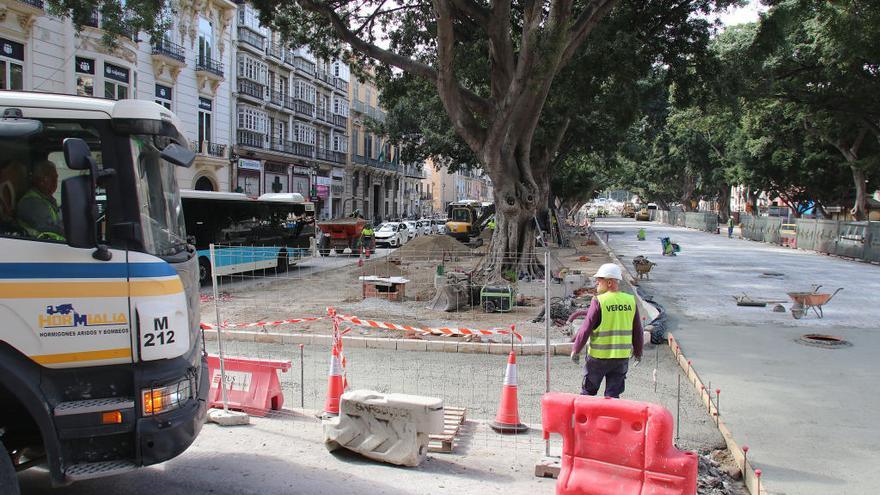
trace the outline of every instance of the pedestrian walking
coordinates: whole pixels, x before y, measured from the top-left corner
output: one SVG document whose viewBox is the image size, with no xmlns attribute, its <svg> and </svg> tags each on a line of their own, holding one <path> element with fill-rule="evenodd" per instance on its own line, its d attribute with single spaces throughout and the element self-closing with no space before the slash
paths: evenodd
<svg viewBox="0 0 880 495">
<path fill-rule="evenodd" d="M 619 284 L 622 279 L 622 273 L 620 267 L 612 263 L 606 263 L 601 266 L 595 275 L 598 295 L 592 299 L 586 318 L 575 337 L 570 358 L 574 363 L 580 364 L 580 351 L 590 342 L 585 363 L 581 394 L 595 396 L 605 379 L 605 396 L 619 398 L 625 387 L 625 380 L 629 365 L 629 360 L 632 356 L 637 364 L 641 361 L 643 346 L 643 332 L 634 295 L 619 291 Z"/>
<path fill-rule="evenodd" d="M 734 227 L 734 221 L 732 216 L 729 216 L 727 223 L 728 238 L 732 238 L 733 231 Z"/>
</svg>

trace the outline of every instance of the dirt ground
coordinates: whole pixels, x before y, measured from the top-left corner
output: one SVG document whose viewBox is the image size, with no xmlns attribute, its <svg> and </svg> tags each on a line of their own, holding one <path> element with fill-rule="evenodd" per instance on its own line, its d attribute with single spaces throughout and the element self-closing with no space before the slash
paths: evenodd
<svg viewBox="0 0 880 495">
<path fill-rule="evenodd" d="M 471 249 L 446 235 L 419 236 L 382 259 L 368 259 L 362 266 L 354 265 L 324 271 L 314 275 L 302 277 L 294 271 L 262 280 L 258 283 L 237 284 L 235 279 L 222 281 L 219 290 L 221 294 L 221 319 L 230 323 L 247 323 L 326 315 L 327 307 L 332 306 L 342 314 L 406 325 L 436 327 L 461 327 L 481 329 L 508 328 L 513 323 L 526 342 L 543 342 L 544 322 L 531 322 L 542 313 L 544 302 L 544 280 L 519 280 L 515 285 L 517 304 L 510 312 L 486 313 L 479 307 L 468 307 L 452 312 L 429 309 L 428 304 L 436 293 L 435 276 L 440 265 L 445 272 L 469 272 L 476 267 L 486 248 Z M 589 285 L 589 277 L 601 264 L 611 260 L 601 247 L 580 236 L 572 236 L 570 248 L 551 248 L 551 271 L 558 275 L 580 271 Z M 399 302 L 376 298 L 364 298 L 359 276 L 401 277 L 407 280 L 404 300 Z M 275 332 L 310 333 L 324 334 L 332 332 L 332 326 L 324 321 L 268 327 Z M 393 331 L 355 328 L 352 332 L 364 335 L 397 338 L 424 338 Z M 569 341 L 569 328 L 552 326 L 551 341 Z M 202 303 L 201 312 L 205 321 L 214 322 L 214 303 L 209 300 Z M 563 298 L 566 288 L 557 279 L 550 284 L 551 298 Z M 589 298 L 575 298 L 575 304 L 588 305 Z M 500 336 L 483 337 L 483 341 L 502 341 Z"/>
</svg>

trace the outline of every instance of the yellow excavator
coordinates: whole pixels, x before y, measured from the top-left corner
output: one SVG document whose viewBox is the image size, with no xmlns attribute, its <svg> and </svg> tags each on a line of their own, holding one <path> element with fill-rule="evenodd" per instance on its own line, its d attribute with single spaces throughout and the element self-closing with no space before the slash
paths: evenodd
<svg viewBox="0 0 880 495">
<path fill-rule="evenodd" d="M 468 243 L 472 237 L 478 237 L 488 223 L 495 211 L 494 203 L 482 202 L 474 200 L 464 200 L 450 203 L 447 207 L 447 211 L 446 234 L 464 243 Z"/>
</svg>

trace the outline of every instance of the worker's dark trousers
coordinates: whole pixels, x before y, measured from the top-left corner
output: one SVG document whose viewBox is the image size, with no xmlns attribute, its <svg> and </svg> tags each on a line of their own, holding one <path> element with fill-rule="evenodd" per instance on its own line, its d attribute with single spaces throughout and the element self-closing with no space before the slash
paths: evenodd
<svg viewBox="0 0 880 495">
<path fill-rule="evenodd" d="M 596 396 L 604 377 L 606 383 L 604 396 L 618 398 L 624 392 L 626 375 L 628 370 L 629 359 L 625 358 L 613 359 L 598 359 L 587 355 L 585 366 L 581 395 Z"/>
</svg>

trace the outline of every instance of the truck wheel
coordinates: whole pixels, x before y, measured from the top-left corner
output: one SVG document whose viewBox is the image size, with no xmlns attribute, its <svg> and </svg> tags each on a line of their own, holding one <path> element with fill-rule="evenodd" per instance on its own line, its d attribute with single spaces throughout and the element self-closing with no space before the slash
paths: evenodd
<svg viewBox="0 0 880 495">
<path fill-rule="evenodd" d="M 203 258 L 199 258 L 199 281 L 202 286 L 210 285 L 212 280 L 211 266 L 210 262 L 207 258 L 201 257 Z"/>
<path fill-rule="evenodd" d="M 5 494 L 12 495 L 20 495 L 19 486 L 14 466 L 8 452 L 2 442 L 0 440 L 0 491 Z"/>
<path fill-rule="evenodd" d="M 288 272 L 289 268 L 289 261 L 288 254 L 286 250 L 281 250 L 279 253 L 276 268 L 276 273 L 284 273 Z"/>
<path fill-rule="evenodd" d="M 323 237 L 320 243 L 319 247 L 319 251 L 320 255 L 325 257 L 329 256 L 330 250 L 330 239 L 327 237 Z"/>
</svg>

